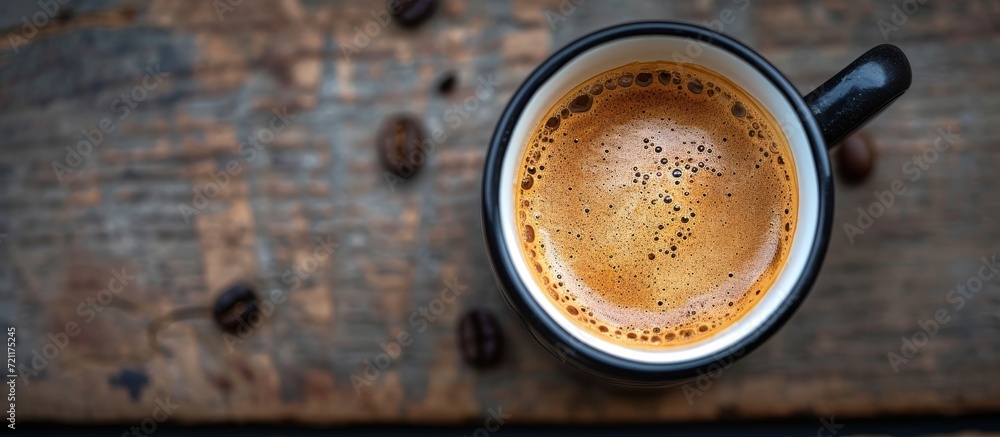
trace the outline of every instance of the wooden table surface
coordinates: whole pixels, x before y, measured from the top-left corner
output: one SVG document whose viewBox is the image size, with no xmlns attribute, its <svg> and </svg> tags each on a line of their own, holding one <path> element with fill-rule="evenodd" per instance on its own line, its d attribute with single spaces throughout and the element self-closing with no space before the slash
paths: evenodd
<svg viewBox="0 0 1000 437">
<path fill-rule="evenodd" d="M 499 407 L 517 423 L 745 419 L 955 414 L 1000 412 L 1000 279 L 989 280 L 958 309 L 948 293 L 977 274 L 983 258 L 1000 253 L 1000 144 L 1000 1 L 941 2 L 754 1 L 628 2 L 444 1 L 433 19 L 414 32 L 375 22 L 384 2 L 259 1 L 103 1 L 72 2 L 50 19 L 35 1 L 4 2 L 0 19 L 5 35 L 29 31 L 20 19 L 42 13 L 46 23 L 24 40 L 0 37 L 0 320 L 16 327 L 17 357 L 34 374 L 17 384 L 19 420 L 140 423 L 164 399 L 179 406 L 169 419 L 185 423 L 238 421 L 325 424 L 385 422 L 447 423 L 480 421 Z M 728 15 L 723 31 L 757 49 L 806 93 L 873 45 L 889 41 L 905 50 L 914 68 L 913 88 L 867 128 L 877 142 L 878 159 L 872 177 L 860 187 L 838 184 L 833 236 L 822 272 L 810 296 L 786 326 L 764 346 L 687 395 L 681 388 L 637 392 L 612 390 L 579 377 L 549 355 L 517 324 L 500 295 L 487 264 L 479 217 L 481 171 L 487 142 L 501 110 L 525 76 L 555 49 L 593 30 L 643 18 L 707 23 Z M 179 308 L 210 306 L 219 291 L 236 280 L 287 295 L 248 337 L 227 340 L 210 320 L 200 316 L 160 326 L 156 349 L 147 339 L 148 326 Z M 375 131 L 383 116 L 408 111 L 446 134 L 419 174 L 389 189 L 373 148 Z M 482 372 L 464 365 L 455 346 L 455 321 L 470 307 L 493 308 L 505 331 L 507 353 L 500 367 Z M 907 189 L 853 244 L 842 229 L 898 179 Z M 950 317 L 908 361 L 893 368 L 888 357 L 940 310 Z M 383 351 L 379 345 L 408 332 L 414 343 L 357 389 L 352 382 Z M 911 160 L 929 154 L 941 128 L 959 136 L 913 179 Z M 103 125 L 109 129 L 91 153 L 67 163 L 67 151 Z M 202 204 L 191 191 L 205 189 L 227 165 L 236 173 Z M 457 74 L 457 89 L 447 97 L 436 93 L 437 78 L 449 69 Z M 264 139 L 253 157 L 239 144 L 255 134 Z M 476 85 L 493 80 L 501 84 L 486 98 L 476 97 Z M 287 128 L 271 130 L 275 109 L 289 113 Z M 435 302 L 449 285 L 462 291 L 454 303 Z M 316 257 L 317 239 L 332 241 L 332 257 Z M 117 273 L 127 284 L 117 293 L 102 292 Z M 200 205 L 186 220 L 179 204 Z M 463 102 L 476 102 L 474 110 L 453 112 Z M 438 316 L 420 316 L 421 308 L 437 308 Z M 76 335 L 59 341 L 71 321 Z"/>
</svg>

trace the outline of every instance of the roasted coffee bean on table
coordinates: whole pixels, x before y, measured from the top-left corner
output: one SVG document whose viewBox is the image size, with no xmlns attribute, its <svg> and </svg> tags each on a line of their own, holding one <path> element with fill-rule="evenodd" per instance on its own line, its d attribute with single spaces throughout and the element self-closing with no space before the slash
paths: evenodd
<svg viewBox="0 0 1000 437">
<path fill-rule="evenodd" d="M 413 28 L 418 26 L 431 17 L 435 11 L 438 5 L 438 0 L 388 0 L 388 8 L 394 20 L 398 21 L 401 26 L 407 28 Z"/>
<path fill-rule="evenodd" d="M 378 152 L 383 168 L 387 171 L 400 177 L 407 178 L 414 175 L 426 161 L 426 152 L 420 148 L 423 141 L 426 137 L 425 132 L 421 124 L 415 117 L 408 115 L 396 115 L 388 118 L 384 121 L 378 131 L 376 140 Z"/>
<path fill-rule="evenodd" d="M 457 83 L 457 79 L 455 73 L 452 71 L 448 71 L 443 74 L 439 80 L 438 85 L 438 92 L 443 95 L 450 94 L 454 89 Z"/>
<path fill-rule="evenodd" d="M 249 319 L 251 315 L 258 310 L 258 306 L 259 301 L 253 288 L 246 284 L 237 284 L 230 287 L 220 295 L 217 298 L 213 308 L 213 318 L 223 331 L 230 333 L 234 333 L 240 325 L 250 325 Z"/>
<path fill-rule="evenodd" d="M 458 331 L 458 344 L 465 362 L 471 366 L 479 368 L 486 368 L 497 364 L 502 356 L 503 340 L 499 324 L 492 314 L 483 309 L 472 309 L 462 316 L 459 322 Z"/>
<path fill-rule="evenodd" d="M 874 167 L 875 151 L 872 137 L 863 131 L 852 135 L 842 141 L 833 153 L 837 172 L 840 179 L 849 184 L 858 184 L 866 180 Z"/>
<path fill-rule="evenodd" d="M 65 24 L 73 20 L 76 15 L 74 10 L 70 8 L 66 8 L 59 10 L 54 18 L 56 22 L 60 23 Z"/>
</svg>

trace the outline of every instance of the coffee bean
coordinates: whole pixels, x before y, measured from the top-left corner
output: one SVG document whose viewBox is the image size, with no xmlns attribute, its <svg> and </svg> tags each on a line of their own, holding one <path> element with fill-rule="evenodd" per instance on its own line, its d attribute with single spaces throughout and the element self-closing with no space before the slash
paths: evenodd
<svg viewBox="0 0 1000 437">
<path fill-rule="evenodd" d="M 467 312 L 460 320 L 458 330 L 458 344 L 464 359 L 471 367 L 484 368 L 494 365 L 500 360 L 502 353 L 502 337 L 499 324 L 493 316 L 485 309 L 474 309 Z"/>
<path fill-rule="evenodd" d="M 259 301 L 252 287 L 245 284 L 237 284 L 232 286 L 217 297 L 213 310 L 213 318 L 223 331 L 230 333 L 234 333 L 242 325 L 250 325 L 250 315 L 257 311 L 259 306 Z"/>
<path fill-rule="evenodd" d="M 438 0 L 388 0 L 388 9 L 394 20 L 402 26 L 406 28 L 413 28 L 418 26 L 431 17 L 436 9 L 438 4 Z"/>
<path fill-rule="evenodd" d="M 75 13 L 73 9 L 69 8 L 64 8 L 58 12 L 54 18 L 59 23 L 65 24 L 71 21 L 75 18 Z"/>
<path fill-rule="evenodd" d="M 443 95 L 450 94 L 454 89 L 457 82 L 457 79 L 454 72 L 448 71 L 442 75 L 438 83 L 438 89 L 439 93 Z"/>
<path fill-rule="evenodd" d="M 385 170 L 398 176 L 408 178 L 417 172 L 426 159 L 426 150 L 421 149 L 425 137 L 424 130 L 418 120 L 408 115 L 396 115 L 385 120 L 380 128 L 376 139 L 379 156 Z"/>
<path fill-rule="evenodd" d="M 870 174 L 874 166 L 875 152 L 873 141 L 869 134 L 861 132 L 853 134 L 840 143 L 833 153 L 839 177 L 845 182 L 851 184 L 858 184 L 864 181 Z"/>
</svg>

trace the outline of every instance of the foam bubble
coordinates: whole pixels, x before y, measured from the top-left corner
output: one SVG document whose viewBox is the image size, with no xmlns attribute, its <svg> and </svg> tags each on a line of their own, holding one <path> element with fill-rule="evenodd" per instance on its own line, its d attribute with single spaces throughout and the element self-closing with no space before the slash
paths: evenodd
<svg viewBox="0 0 1000 437">
<path fill-rule="evenodd" d="M 568 108 L 571 112 L 580 113 L 588 111 L 591 107 L 593 102 L 593 98 L 587 94 L 581 94 L 570 102 Z"/>
<path fill-rule="evenodd" d="M 648 72 L 643 72 L 635 75 L 635 83 L 642 87 L 647 87 L 652 83 L 653 79 L 652 74 Z"/>
<path fill-rule="evenodd" d="M 669 72 L 663 71 L 659 71 L 657 77 L 659 82 L 664 85 L 668 85 L 670 83 L 671 77 Z"/>
<path fill-rule="evenodd" d="M 629 87 L 633 84 L 634 76 L 632 72 L 627 72 L 623 74 L 618 78 L 618 85 L 623 88 Z"/>
<path fill-rule="evenodd" d="M 550 131 L 555 131 L 559 126 L 561 122 L 559 117 L 555 116 L 553 116 L 548 119 L 545 126 Z"/>
<path fill-rule="evenodd" d="M 737 102 L 732 105 L 731 110 L 732 115 L 738 118 L 742 118 L 746 116 L 746 110 L 741 102 Z"/>
<path fill-rule="evenodd" d="M 530 174 L 522 176 L 522 180 L 520 185 L 522 190 L 528 190 L 532 188 L 534 184 L 534 176 L 533 178 Z"/>
</svg>

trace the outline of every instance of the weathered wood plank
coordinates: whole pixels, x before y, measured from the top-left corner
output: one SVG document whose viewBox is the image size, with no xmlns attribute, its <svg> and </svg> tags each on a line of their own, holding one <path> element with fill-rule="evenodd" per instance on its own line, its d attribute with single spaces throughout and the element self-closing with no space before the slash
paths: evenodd
<svg viewBox="0 0 1000 437">
<path fill-rule="evenodd" d="M 596 28 L 637 19 L 717 20 L 729 8 L 735 18 L 722 29 L 758 49 L 806 93 L 869 47 L 885 41 L 878 20 L 891 20 L 891 0 L 864 5 L 836 0 L 797 2 L 585 2 L 563 16 L 560 1 L 469 2 L 446 0 L 436 17 L 416 32 L 385 26 L 347 58 L 343 48 L 378 15 L 382 2 L 244 2 L 219 18 L 211 3 L 161 0 L 133 7 L 116 1 L 74 3 L 75 16 L 46 26 L 24 46 L 0 45 L 0 128 L 5 148 L 0 163 L 0 261 L 0 320 L 18 326 L 19 356 L 25 363 L 70 321 L 82 331 L 19 390 L 21 419 L 81 421 L 138 421 L 165 397 L 182 405 L 172 419 L 189 422 L 293 420 L 325 424 L 386 421 L 441 423 L 471 420 L 499 404 L 520 423 L 770 418 L 797 415 L 856 417 L 884 414 L 954 414 L 997 410 L 1000 405 L 1000 282 L 987 282 L 971 303 L 956 311 L 947 293 L 976 273 L 981 258 L 1000 252 L 997 137 L 1000 131 L 998 2 L 925 2 L 887 37 L 909 54 L 915 70 L 911 91 L 869 127 L 880 153 L 873 178 L 860 187 L 838 186 L 834 235 L 824 269 L 811 297 L 778 335 L 689 400 L 680 389 L 636 393 L 611 390 L 580 378 L 543 352 L 508 313 L 487 267 L 479 220 L 479 183 L 486 142 L 503 106 L 526 75 L 556 48 Z M 238 279 L 289 293 L 263 325 L 239 343 L 228 342 L 207 319 L 176 321 L 160 331 L 158 353 L 145 341 L 148 324 L 177 308 L 209 305 L 220 288 Z M 390 190 L 371 145 L 380 118 L 399 111 L 413 112 L 447 134 L 419 175 Z M 464 367 L 454 345 L 454 325 L 463 308 L 493 307 L 504 325 L 509 353 L 501 367 L 485 373 Z M 886 358 L 939 309 L 948 310 L 951 320 L 897 374 Z M 853 244 L 841 229 L 898 178 L 908 190 Z M 406 332 L 415 340 L 372 384 L 356 391 L 350 380 L 382 351 L 380 345 Z M 51 168 L 106 117 L 115 127 L 62 183 Z M 904 163 L 931 147 L 942 127 L 961 137 L 915 180 L 904 172 Z M 420 332 L 410 317 L 435 300 L 451 278 L 468 288 Z M 494 76 L 502 85 L 455 125 L 444 117 L 450 107 L 474 96 L 479 79 Z M 177 204 L 195 204 L 193 189 L 204 190 L 227 165 L 237 170 L 201 211 L 186 221 Z M 251 156 L 239 143 L 268 130 L 276 108 L 295 117 Z M 88 305 L 120 270 L 136 277 L 98 313 Z M 4 10 L 0 22 L 19 32 L 19 19 L 39 11 L 33 1 Z M 434 94 L 436 79 L 447 69 L 458 73 L 458 89 L 449 98 Z M 329 258 L 313 260 L 316 240 L 328 238 L 339 245 Z M 285 273 L 315 265 L 294 290 Z M 140 94 L 144 77 L 157 69 L 168 75 Z M 145 374 L 132 396 L 123 375 Z M 116 101 L 134 90 L 134 108 Z"/>
</svg>

